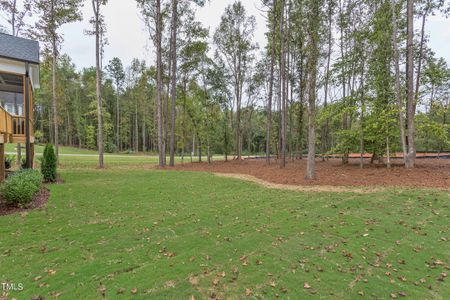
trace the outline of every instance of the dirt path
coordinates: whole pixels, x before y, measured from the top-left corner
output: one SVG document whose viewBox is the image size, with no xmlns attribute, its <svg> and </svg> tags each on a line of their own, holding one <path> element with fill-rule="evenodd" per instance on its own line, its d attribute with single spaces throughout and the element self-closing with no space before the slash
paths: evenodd
<svg viewBox="0 0 450 300">
<path fill-rule="evenodd" d="M 305 186 L 295 185 L 279 184 L 266 181 L 250 175 L 230 173 L 212 173 L 215 175 L 221 177 L 231 178 L 243 180 L 255 183 L 264 187 L 274 189 L 279 189 L 295 191 L 306 192 L 328 192 L 341 193 L 345 192 L 360 193 L 370 193 L 385 190 L 385 188 L 381 187 L 360 187 L 362 188 L 347 186 L 338 186 L 316 185 Z"/>
</svg>

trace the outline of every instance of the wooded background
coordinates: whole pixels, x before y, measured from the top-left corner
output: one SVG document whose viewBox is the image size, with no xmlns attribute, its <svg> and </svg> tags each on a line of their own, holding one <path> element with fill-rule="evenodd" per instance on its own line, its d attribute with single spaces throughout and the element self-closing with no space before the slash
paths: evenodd
<svg viewBox="0 0 450 300">
<path fill-rule="evenodd" d="M 108 1 L 54 0 L 28 0 L 19 4 L 14 0 L 0 1 L 10 26 L 3 29 L 15 35 L 30 36 L 42 41 L 41 87 L 36 96 L 36 138 L 40 141 L 99 150 L 101 167 L 103 151 L 151 152 L 160 154 L 160 165 L 165 165 L 167 154 L 172 165 L 174 155 L 186 156 L 195 155 L 209 161 L 214 153 L 239 158 L 243 155 L 255 154 L 278 157 L 281 168 L 290 159 L 297 159 L 309 154 L 307 177 L 314 178 L 314 155 L 341 154 L 343 163 L 347 163 L 349 153 L 370 153 L 377 157 L 389 158 L 394 152 L 404 153 L 406 167 L 414 167 L 415 151 L 444 151 L 450 149 L 449 105 L 450 71 L 447 61 L 436 56 L 429 46 L 425 31 L 428 15 L 437 14 L 448 16 L 450 4 L 442 0 L 388 0 L 366 1 L 344 0 L 264 0 L 259 2 L 268 18 L 267 47 L 261 48 L 254 42 L 255 18 L 247 13 L 241 2 L 237 1 L 227 7 L 216 30 L 211 32 L 195 19 L 195 9 L 202 1 L 137 0 L 129 5 L 137 5 L 146 24 L 156 55 L 156 61 L 134 59 L 130 66 L 123 66 L 120 57 L 102 63 L 103 46 L 107 41 L 107 31 L 101 10 Z M 80 8 L 81 4 L 92 5 L 95 16 L 91 21 L 92 27 L 85 33 L 96 35 L 98 65 L 78 71 L 69 55 L 58 52 L 64 39 L 58 32 L 61 25 L 81 19 Z M 26 24 L 26 16 L 32 13 L 40 20 L 35 24 Z"/>
</svg>

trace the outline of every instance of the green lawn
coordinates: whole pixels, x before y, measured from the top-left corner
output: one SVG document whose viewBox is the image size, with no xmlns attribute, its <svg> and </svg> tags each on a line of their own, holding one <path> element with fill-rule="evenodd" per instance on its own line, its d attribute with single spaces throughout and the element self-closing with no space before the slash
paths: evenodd
<svg viewBox="0 0 450 300">
<path fill-rule="evenodd" d="M 98 152 L 91 150 L 65 146 L 60 146 L 60 164 L 62 168 L 69 169 L 75 169 L 96 168 L 98 165 Z M 123 169 L 134 168 L 140 168 L 143 166 L 147 168 L 154 166 L 158 163 L 158 156 L 149 154 L 144 155 L 141 153 L 137 154 L 115 153 L 113 154 L 105 153 L 105 162 L 106 168 L 119 168 Z M 43 145 L 35 145 L 35 151 L 36 155 L 35 158 L 36 166 L 39 166 L 39 159 L 43 153 L 44 147 Z M 11 153 L 17 153 L 16 144 L 5 144 L 5 151 Z M 216 155 L 212 158 L 215 160 L 222 160 L 224 156 Z M 184 162 L 191 162 L 190 156 L 184 156 Z M 174 161 L 177 163 L 181 162 L 181 157 L 177 156 Z M 198 157 L 194 156 L 193 159 L 194 163 L 198 161 Z M 25 148 L 22 153 L 25 158 Z M 169 157 L 167 157 L 167 164 L 169 161 Z M 202 161 L 206 161 L 205 156 Z M 15 165 L 15 169 L 19 168 Z"/>
<path fill-rule="evenodd" d="M 96 154 L 97 152 L 93 150 L 83 149 L 75 147 L 61 146 L 59 147 L 60 154 Z M 8 152 L 12 152 L 16 153 L 17 151 L 17 144 L 13 144 L 9 143 L 5 145 L 5 151 Z M 35 153 L 43 153 L 43 152 L 45 145 L 42 145 L 38 144 L 36 145 L 35 146 Z M 22 144 L 23 153 L 25 153 L 25 146 L 26 145 Z"/>
<path fill-rule="evenodd" d="M 197 300 L 216 295 L 224 299 L 250 298 L 320 299 L 353 299 L 357 298 L 384 299 L 405 293 L 408 299 L 445 299 L 450 293 L 450 278 L 442 278 L 450 262 L 449 227 L 449 192 L 429 191 L 391 190 L 373 194 L 332 193 L 303 193 L 268 189 L 249 183 L 202 173 L 147 170 L 129 170 L 112 169 L 104 171 L 75 169 L 61 171 L 64 184 L 50 185 L 51 197 L 45 210 L 0 217 L 0 282 L 23 283 L 24 290 L 10 293 L 10 298 L 25 299 L 39 295 L 49 299 L 59 295 L 61 299 L 101 299 L 104 292 L 108 299 L 188 299 L 192 294 Z"/>
</svg>

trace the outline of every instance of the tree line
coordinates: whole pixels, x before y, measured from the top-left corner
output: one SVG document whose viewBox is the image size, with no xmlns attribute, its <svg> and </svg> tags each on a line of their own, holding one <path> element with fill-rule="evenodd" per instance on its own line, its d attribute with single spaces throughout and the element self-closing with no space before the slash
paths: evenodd
<svg viewBox="0 0 450 300">
<path fill-rule="evenodd" d="M 268 164 L 275 157 L 282 168 L 288 160 L 307 158 L 307 178 L 315 178 L 315 163 L 317 154 L 324 160 L 330 154 L 341 154 L 343 164 L 348 163 L 350 153 L 360 153 L 361 168 L 365 152 L 389 166 L 393 152 L 402 152 L 406 168 L 413 168 L 417 151 L 444 151 L 450 148 L 449 106 L 450 70 L 446 61 L 436 55 L 430 47 L 426 29 L 428 17 L 438 14 L 448 17 L 450 5 L 443 0 L 388 0 L 366 1 L 344 0 L 262 0 L 257 2 L 267 18 L 266 46 L 262 48 L 255 41 L 256 22 L 239 0 L 226 7 L 218 27 L 212 32 L 195 18 L 195 11 L 204 1 L 135 0 L 155 53 L 155 61 L 135 59 L 126 67 L 117 56 L 103 65 L 103 50 L 107 40 L 107 29 L 102 12 L 106 0 L 91 0 L 94 16 L 90 22 L 93 27 L 85 32 L 94 35 L 96 43 L 96 66 L 78 71 L 68 55 L 58 53 L 64 38 L 59 34 L 61 25 L 81 19 L 80 9 L 85 0 L 27 0 L 20 8 L 14 0 L 0 1 L 14 35 L 30 34 L 44 43 L 41 70 L 42 86 L 37 95 L 36 127 L 40 140 L 89 148 L 99 150 L 99 166 L 103 167 L 103 152 L 138 151 L 159 153 L 159 164 L 164 167 L 168 155 L 170 166 L 177 155 L 183 158 L 195 156 L 211 161 L 214 153 L 241 159 L 243 155 L 257 154 L 265 156 Z M 38 22 L 26 31 L 26 16 L 32 13 L 37 15 Z"/>
</svg>

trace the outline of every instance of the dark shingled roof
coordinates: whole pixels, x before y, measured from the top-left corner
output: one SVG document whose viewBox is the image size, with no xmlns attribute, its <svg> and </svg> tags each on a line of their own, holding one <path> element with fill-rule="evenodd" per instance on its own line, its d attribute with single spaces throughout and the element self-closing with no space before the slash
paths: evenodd
<svg viewBox="0 0 450 300">
<path fill-rule="evenodd" d="M 39 42 L 31 40 L 13 36 L 8 34 L 0 33 L 0 57 L 2 57 L 14 60 L 39 64 Z"/>
</svg>

